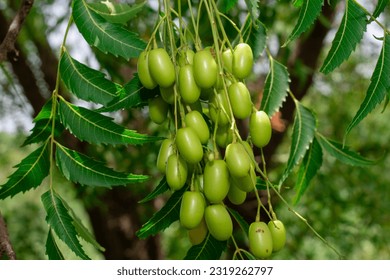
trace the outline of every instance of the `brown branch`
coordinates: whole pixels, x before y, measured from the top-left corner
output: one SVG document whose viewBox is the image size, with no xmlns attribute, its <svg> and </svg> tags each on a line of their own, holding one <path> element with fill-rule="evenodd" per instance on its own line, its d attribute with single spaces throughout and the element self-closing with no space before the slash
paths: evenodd
<svg viewBox="0 0 390 280">
<path fill-rule="evenodd" d="M 7 60 L 8 56 L 12 54 L 16 57 L 18 56 L 18 51 L 15 47 L 15 43 L 18 35 L 27 16 L 33 6 L 34 0 L 24 0 L 21 4 L 20 8 L 10 25 L 8 31 L 0 45 L 0 63 Z"/>
<path fill-rule="evenodd" d="M 10 260 L 14 260 L 16 259 L 16 255 L 14 251 L 11 243 L 9 237 L 5 222 L 0 212 L 0 258 L 1 260 L 4 253 L 5 253 Z"/>
</svg>

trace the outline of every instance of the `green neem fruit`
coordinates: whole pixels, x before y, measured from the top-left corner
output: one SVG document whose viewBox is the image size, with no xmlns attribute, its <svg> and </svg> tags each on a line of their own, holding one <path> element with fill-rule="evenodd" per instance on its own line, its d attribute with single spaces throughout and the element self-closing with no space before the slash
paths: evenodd
<svg viewBox="0 0 390 280">
<path fill-rule="evenodd" d="M 226 148 L 228 144 L 232 143 L 233 139 L 233 130 L 228 126 L 218 126 L 216 133 L 216 139 L 215 139 L 218 146 L 222 148 Z"/>
<path fill-rule="evenodd" d="M 156 87 L 157 86 L 157 82 L 153 79 L 150 73 L 148 63 L 148 57 L 149 53 L 145 51 L 142 51 L 138 59 L 137 66 L 137 70 L 139 79 L 143 86 L 148 89 L 152 89 Z"/>
<path fill-rule="evenodd" d="M 186 191 L 183 195 L 181 203 L 180 212 L 180 222 L 183 227 L 187 229 L 192 229 L 198 226 L 203 218 L 204 214 L 204 210 L 206 206 L 206 202 L 202 193 L 195 191 Z"/>
<path fill-rule="evenodd" d="M 174 154 L 170 155 L 168 158 L 166 166 L 166 179 L 168 184 L 172 190 L 178 190 L 182 188 L 185 184 L 187 179 L 188 171 L 188 169 L 186 161 L 180 156 L 174 153 Z"/>
<path fill-rule="evenodd" d="M 225 158 L 230 174 L 235 177 L 243 177 L 248 175 L 249 174 L 252 163 L 249 156 L 246 151 L 244 147 L 241 143 L 237 142 L 228 145 L 226 149 Z"/>
<path fill-rule="evenodd" d="M 150 118 L 154 123 L 158 124 L 162 124 L 167 118 L 167 117 L 169 106 L 162 98 L 163 97 L 159 96 L 148 100 L 149 110 L 149 114 Z"/>
<path fill-rule="evenodd" d="M 228 240 L 231 236 L 233 231 L 233 227 L 232 220 L 226 208 L 221 204 L 214 204 L 206 207 L 205 212 L 205 220 L 209 231 L 212 236 L 219 241 L 223 241 Z"/>
<path fill-rule="evenodd" d="M 270 120 L 267 114 L 263 111 L 257 111 L 259 112 L 252 113 L 249 123 L 249 130 L 252 142 L 256 147 L 261 148 L 267 145 L 269 142 L 271 138 L 272 133 L 272 129 Z"/>
<path fill-rule="evenodd" d="M 194 51 L 190 49 L 187 49 L 179 52 L 179 56 L 178 60 L 180 68 L 181 67 L 185 65 L 192 64 L 193 64 L 194 55 L 195 55 Z"/>
<path fill-rule="evenodd" d="M 201 223 L 196 227 L 192 229 L 189 230 L 188 233 L 189 238 L 192 245 L 197 245 L 203 242 L 203 241 L 207 235 L 208 231 L 205 219 L 202 219 Z"/>
<path fill-rule="evenodd" d="M 176 137 L 176 144 L 177 148 L 181 155 L 187 162 L 191 164 L 195 164 L 201 161 L 203 157 L 203 150 L 201 142 L 195 131 L 190 127 L 183 127 L 178 129 Z"/>
<path fill-rule="evenodd" d="M 205 49 L 195 53 L 193 61 L 193 65 L 194 77 L 196 82 L 200 88 L 205 89 L 213 87 L 217 81 L 218 72 L 218 68 L 217 64 L 212 55 L 209 49 Z"/>
<path fill-rule="evenodd" d="M 279 220 L 273 220 L 268 223 L 268 226 L 270 230 L 272 236 L 273 246 L 273 252 L 279 251 L 281 249 L 285 246 L 286 240 L 286 231 L 283 223 Z"/>
<path fill-rule="evenodd" d="M 224 160 L 216 159 L 218 160 L 209 161 L 206 165 L 204 169 L 203 180 L 204 181 L 203 186 L 203 190 L 204 194 L 209 202 L 214 203 L 220 203 L 225 198 L 228 193 L 230 185 L 229 172 L 226 164 Z"/>
<path fill-rule="evenodd" d="M 174 90 L 173 86 L 166 88 L 160 87 L 160 92 L 161 96 L 166 103 L 170 104 L 174 104 L 175 97 L 174 94 Z"/>
<path fill-rule="evenodd" d="M 238 119 L 244 119 L 250 116 L 252 111 L 252 103 L 250 94 L 245 84 L 241 82 L 237 82 L 231 84 L 228 89 L 229 98 L 230 100 L 234 116 Z"/>
<path fill-rule="evenodd" d="M 240 205 L 245 201 L 246 197 L 246 192 L 240 189 L 237 185 L 238 182 L 236 180 L 232 180 L 230 186 L 227 196 L 230 202 L 235 205 Z"/>
<path fill-rule="evenodd" d="M 251 47 L 247 44 L 245 43 L 239 43 L 234 49 L 233 56 L 232 71 L 234 76 L 239 79 L 244 79 L 250 75 L 252 71 L 253 63 L 253 55 Z"/>
<path fill-rule="evenodd" d="M 249 174 L 243 177 L 237 177 L 231 176 L 231 179 L 238 188 L 245 192 L 249 192 L 254 191 L 256 185 L 256 181 L 257 179 L 253 164 L 250 168 Z"/>
<path fill-rule="evenodd" d="M 250 224 L 248 236 L 249 238 L 249 248 L 251 253 L 257 258 L 263 259 L 268 257 L 272 254 L 273 248 L 272 238 L 271 233 L 266 223 L 262 222 L 254 222 Z"/>
<path fill-rule="evenodd" d="M 182 98 L 185 103 L 191 104 L 195 102 L 199 99 L 201 92 L 201 90 L 195 81 L 194 78 L 192 65 L 187 64 L 181 67 L 180 66 L 179 75 L 179 91 Z"/>
<path fill-rule="evenodd" d="M 166 166 L 168 158 L 168 157 L 174 153 L 173 144 L 174 146 L 174 141 L 171 139 L 164 139 L 161 144 L 157 159 L 157 164 L 156 162 L 157 168 L 161 173 L 165 174 L 166 170 Z"/>
<path fill-rule="evenodd" d="M 195 132 L 199 138 L 202 144 L 206 144 L 210 138 L 210 134 L 208 126 L 201 113 L 197 111 L 192 111 L 188 113 L 187 113 L 185 117 L 185 122 L 186 126 L 191 127 Z"/>
<path fill-rule="evenodd" d="M 233 53 L 231 49 L 226 49 L 222 54 L 222 59 L 223 65 L 225 69 L 228 73 L 232 73 L 233 63 Z"/>
<path fill-rule="evenodd" d="M 165 49 L 161 48 L 157 48 L 150 51 L 148 58 L 148 63 L 150 74 L 154 81 L 156 81 L 159 86 L 166 88 L 171 87 L 175 81 L 175 68 L 171 60 L 169 55 Z"/>
<path fill-rule="evenodd" d="M 218 125 L 224 126 L 229 124 L 229 102 L 227 98 L 227 96 L 223 91 L 219 91 L 216 93 L 212 93 L 209 99 L 209 114 L 211 119 L 214 123 L 218 123 Z"/>
</svg>

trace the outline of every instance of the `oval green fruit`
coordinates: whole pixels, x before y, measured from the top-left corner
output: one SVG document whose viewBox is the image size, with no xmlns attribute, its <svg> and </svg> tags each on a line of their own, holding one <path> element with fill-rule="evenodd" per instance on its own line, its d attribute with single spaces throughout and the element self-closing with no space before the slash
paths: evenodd
<svg viewBox="0 0 390 280">
<path fill-rule="evenodd" d="M 228 89 L 228 93 L 234 116 L 238 119 L 244 119 L 250 116 L 252 111 L 252 106 L 253 106 L 251 98 L 249 91 L 244 83 L 240 82 L 235 82 L 230 85 Z"/>
<path fill-rule="evenodd" d="M 195 55 L 194 51 L 190 49 L 187 48 L 186 50 L 183 50 L 179 52 L 179 56 L 178 60 L 180 68 L 181 67 L 185 65 L 192 64 L 193 64 L 194 55 Z"/>
<path fill-rule="evenodd" d="M 227 95 L 222 91 L 218 91 L 217 93 L 212 93 L 209 99 L 209 113 L 210 117 L 213 122 L 214 123 L 218 123 L 218 126 L 224 126 L 229 124 L 229 103 Z"/>
<path fill-rule="evenodd" d="M 169 104 L 174 104 L 175 97 L 174 94 L 174 90 L 173 86 L 166 88 L 160 87 L 160 94 L 164 101 Z"/>
<path fill-rule="evenodd" d="M 261 148 L 265 147 L 269 142 L 271 138 L 272 133 L 272 129 L 270 119 L 267 114 L 263 111 L 257 111 L 251 115 L 249 123 L 249 130 L 252 142 L 256 147 Z"/>
<path fill-rule="evenodd" d="M 196 82 L 200 88 L 205 89 L 213 87 L 217 81 L 218 75 L 218 66 L 209 49 L 205 49 L 195 53 L 193 61 L 193 65 L 194 77 Z"/>
<path fill-rule="evenodd" d="M 265 259 L 271 255 L 273 250 L 273 246 L 271 233 L 266 223 L 262 222 L 254 222 L 250 224 L 248 236 L 249 238 L 249 248 L 251 253 L 257 258 Z"/>
<path fill-rule="evenodd" d="M 156 81 L 159 86 L 166 88 L 170 87 L 174 84 L 176 76 L 175 72 L 175 68 L 171 60 L 169 55 L 165 49 L 161 48 L 158 48 L 151 50 L 148 56 L 148 63 L 150 74 L 154 81 Z"/>
<path fill-rule="evenodd" d="M 230 183 L 229 176 L 229 172 L 226 164 L 224 160 L 218 159 L 217 160 L 209 161 L 206 165 L 204 169 L 203 180 L 203 191 L 205 196 L 209 202 L 214 203 L 220 203 L 225 198 L 229 191 Z"/>
<path fill-rule="evenodd" d="M 173 140 L 168 138 L 163 140 L 157 157 L 157 161 L 156 166 L 157 164 L 157 169 L 163 174 L 165 174 L 166 170 L 166 166 L 168 158 L 168 157 L 174 153 L 174 149 L 173 148 L 174 142 Z"/>
<path fill-rule="evenodd" d="M 149 53 L 145 51 L 143 51 L 139 56 L 137 64 L 137 67 L 138 77 L 143 86 L 148 89 L 152 89 L 156 87 L 157 86 L 157 82 L 153 79 L 150 73 L 148 63 L 148 57 Z"/>
<path fill-rule="evenodd" d="M 233 53 L 231 49 L 226 49 L 222 54 L 222 59 L 223 65 L 225 69 L 228 73 L 232 73 L 233 61 Z"/>
<path fill-rule="evenodd" d="M 286 231 L 283 223 L 279 220 L 273 220 L 268 223 L 268 226 L 270 230 L 272 238 L 273 244 L 273 252 L 279 251 L 280 250 L 285 246 L 286 240 Z"/>
<path fill-rule="evenodd" d="M 201 113 L 198 111 L 191 111 L 185 115 L 185 122 L 186 126 L 191 127 L 195 132 L 199 138 L 202 144 L 206 144 L 208 141 L 210 137 L 210 132 L 207 124 Z"/>
<path fill-rule="evenodd" d="M 181 156 L 174 153 L 174 154 L 170 155 L 168 158 L 166 166 L 166 179 L 168 184 L 172 190 L 178 190 L 182 188 L 185 184 L 187 179 L 188 171 L 187 163 L 186 162 Z"/>
<path fill-rule="evenodd" d="M 227 196 L 230 202 L 235 205 L 241 205 L 246 199 L 246 192 L 240 189 L 237 185 L 237 183 L 240 183 L 233 180 L 232 179 L 230 186 Z"/>
<path fill-rule="evenodd" d="M 206 202 L 202 193 L 197 191 L 186 191 L 183 195 L 181 203 L 179 219 L 182 226 L 187 229 L 192 229 L 198 226 L 203 218 L 204 214 L 204 210 L 206 206 Z"/>
<path fill-rule="evenodd" d="M 235 142 L 230 144 L 229 144 L 226 149 L 225 156 L 226 163 L 228 167 L 230 174 L 235 177 L 243 177 L 248 175 L 249 174 L 252 163 L 249 156 L 246 151 L 244 146 L 240 143 L 239 142 Z"/>
<path fill-rule="evenodd" d="M 201 161 L 203 157 L 203 150 L 201 142 L 195 131 L 190 127 L 183 127 L 178 130 L 176 136 L 176 146 L 180 154 L 187 162 L 191 164 L 195 164 Z"/>
<path fill-rule="evenodd" d="M 216 144 L 221 148 L 226 148 L 228 144 L 232 143 L 233 139 L 233 130 L 228 126 L 218 126 L 216 133 Z"/>
<path fill-rule="evenodd" d="M 150 118 L 154 123 L 158 124 L 162 124 L 167 118 L 168 111 L 169 109 L 169 105 L 165 102 L 161 96 L 159 96 L 148 100 L 150 101 L 148 102 L 149 108 L 149 114 Z"/>
<path fill-rule="evenodd" d="M 193 66 L 188 64 L 181 67 L 180 66 L 179 75 L 179 91 L 182 98 L 185 103 L 190 104 L 194 103 L 195 102 L 199 99 L 201 92 L 201 90 L 195 81 L 193 73 Z"/>
<path fill-rule="evenodd" d="M 194 229 L 190 229 L 188 232 L 188 234 L 190 241 L 192 245 L 197 245 L 203 242 L 203 241 L 207 235 L 208 231 L 205 219 L 202 219 L 201 223 L 196 227 Z"/>
<path fill-rule="evenodd" d="M 232 220 L 228 212 L 225 207 L 221 204 L 214 204 L 206 207 L 205 212 L 205 220 L 209 231 L 212 236 L 216 239 L 220 241 L 224 241 L 229 239 L 233 232 L 233 227 Z"/>
<path fill-rule="evenodd" d="M 253 53 L 251 48 L 248 44 L 244 43 L 239 43 L 234 49 L 233 56 L 232 71 L 234 76 L 239 79 L 245 79 L 251 74 L 253 65 Z"/>
<path fill-rule="evenodd" d="M 245 192 L 250 192 L 255 190 L 256 183 L 257 177 L 256 179 L 256 175 L 253 164 L 250 168 L 249 174 L 243 177 L 236 177 L 232 176 L 231 179 L 238 188 Z"/>
</svg>

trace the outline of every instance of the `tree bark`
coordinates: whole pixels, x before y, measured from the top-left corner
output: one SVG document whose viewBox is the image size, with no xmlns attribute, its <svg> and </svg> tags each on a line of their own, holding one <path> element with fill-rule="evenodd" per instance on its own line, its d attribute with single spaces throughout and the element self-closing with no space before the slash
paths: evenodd
<svg viewBox="0 0 390 280">
<path fill-rule="evenodd" d="M 3 257 L 3 253 L 4 254 L 11 260 L 15 260 L 16 259 L 16 255 L 14 251 L 10 240 L 9 237 L 7 229 L 6 224 L 0 211 L 0 261 Z"/>
</svg>

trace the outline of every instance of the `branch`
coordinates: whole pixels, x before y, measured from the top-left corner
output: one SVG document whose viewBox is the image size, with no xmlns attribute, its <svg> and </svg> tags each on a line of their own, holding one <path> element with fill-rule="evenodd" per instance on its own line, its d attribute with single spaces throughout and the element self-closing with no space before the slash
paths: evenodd
<svg viewBox="0 0 390 280">
<path fill-rule="evenodd" d="M 33 6 L 34 0 L 23 0 L 19 10 L 12 21 L 9 27 L 8 31 L 0 45 L 0 63 L 7 60 L 8 55 L 14 53 L 15 56 L 18 56 L 18 52 L 15 47 L 15 43 L 18 35 L 22 27 L 24 21 Z"/>
<path fill-rule="evenodd" d="M 14 260 L 16 259 L 16 255 L 14 251 L 11 243 L 9 237 L 5 222 L 1 214 L 0 212 L 0 258 L 1 260 L 4 252 L 10 260 Z"/>
</svg>

